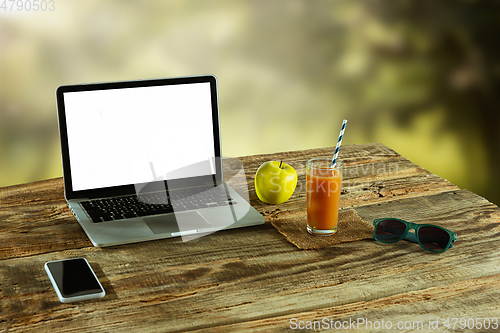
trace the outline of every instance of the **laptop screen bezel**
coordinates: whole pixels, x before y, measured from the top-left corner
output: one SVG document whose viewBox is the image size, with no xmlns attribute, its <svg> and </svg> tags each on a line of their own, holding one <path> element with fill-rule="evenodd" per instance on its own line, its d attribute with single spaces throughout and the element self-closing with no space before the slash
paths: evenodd
<svg viewBox="0 0 500 333">
<path fill-rule="evenodd" d="M 168 185 L 188 186 L 209 183 L 218 183 L 222 181 L 222 165 L 218 106 L 217 85 L 217 81 L 214 75 L 167 78 L 127 81 L 70 85 L 65 85 L 59 86 L 56 90 L 56 100 L 61 149 L 65 196 L 67 200 L 73 199 L 94 198 L 123 195 L 136 194 L 136 184 L 130 184 L 103 188 L 74 191 L 71 172 L 68 139 L 64 93 L 73 92 L 114 89 L 159 86 L 197 83 L 210 83 L 214 147 L 215 175 L 195 177 L 168 181 Z M 156 184 L 158 188 L 163 188 L 167 185 L 165 181 L 158 181 Z M 89 129 L 90 136 L 93 129 Z"/>
</svg>

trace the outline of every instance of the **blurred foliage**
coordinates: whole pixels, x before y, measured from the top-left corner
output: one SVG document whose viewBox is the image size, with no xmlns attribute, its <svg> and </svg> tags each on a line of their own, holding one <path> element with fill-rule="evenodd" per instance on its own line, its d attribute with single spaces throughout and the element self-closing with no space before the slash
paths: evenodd
<svg viewBox="0 0 500 333">
<path fill-rule="evenodd" d="M 216 1 L 212 0 L 152 1 L 93 1 L 77 2 L 56 0 L 55 12 L 0 12 L 0 186 L 61 176 L 61 169 L 54 92 L 57 85 L 79 83 L 152 78 L 212 73 L 218 76 L 223 153 L 228 157 L 335 145 L 342 118 L 349 119 L 343 144 L 382 142 L 416 163 L 462 187 L 500 203 L 500 177 L 493 171 L 498 163 L 500 143 L 499 95 L 500 57 L 496 34 L 500 25 L 500 3 L 496 1 L 476 1 L 288 0 Z"/>
</svg>

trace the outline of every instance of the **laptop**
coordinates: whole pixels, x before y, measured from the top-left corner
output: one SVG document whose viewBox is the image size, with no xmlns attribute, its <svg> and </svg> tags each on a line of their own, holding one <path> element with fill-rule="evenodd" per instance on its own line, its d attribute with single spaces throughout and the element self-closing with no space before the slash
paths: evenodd
<svg viewBox="0 0 500 333">
<path fill-rule="evenodd" d="M 257 225 L 265 222 L 265 218 L 249 204 L 247 189 L 236 191 L 223 180 L 217 90 L 217 82 L 214 75 L 60 86 L 56 92 L 65 195 L 69 207 L 94 246 L 103 247 L 179 236 L 186 240 L 202 236 L 219 230 Z M 243 169 L 240 162 L 240 168 L 233 168 L 234 179 L 241 178 L 247 187 Z"/>
</svg>

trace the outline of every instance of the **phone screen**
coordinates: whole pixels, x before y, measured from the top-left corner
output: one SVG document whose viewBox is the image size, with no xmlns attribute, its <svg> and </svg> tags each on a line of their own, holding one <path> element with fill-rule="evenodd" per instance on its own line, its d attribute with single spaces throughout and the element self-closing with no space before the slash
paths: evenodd
<svg viewBox="0 0 500 333">
<path fill-rule="evenodd" d="M 72 259 L 50 262 L 46 264 L 58 289 L 63 297 L 68 298 L 92 294 L 102 293 L 103 290 L 86 260 L 82 258 L 75 258 L 77 259 Z"/>
</svg>

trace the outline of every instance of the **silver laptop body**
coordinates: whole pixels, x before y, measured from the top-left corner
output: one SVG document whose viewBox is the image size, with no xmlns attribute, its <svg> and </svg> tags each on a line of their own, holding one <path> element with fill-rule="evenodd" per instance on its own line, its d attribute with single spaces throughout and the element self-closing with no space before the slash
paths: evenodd
<svg viewBox="0 0 500 333">
<path fill-rule="evenodd" d="M 101 247 L 180 236 L 187 240 L 225 229 L 261 224 L 265 222 L 265 218 L 249 204 L 243 168 L 235 168 L 234 179 L 240 179 L 239 194 L 223 180 L 216 77 L 210 75 L 202 76 L 60 86 L 56 92 L 65 192 L 65 197 L 72 212 L 94 245 Z"/>
</svg>

